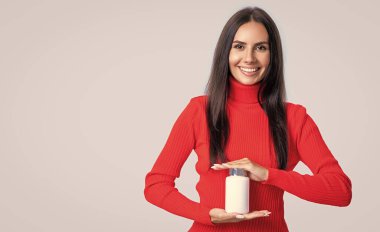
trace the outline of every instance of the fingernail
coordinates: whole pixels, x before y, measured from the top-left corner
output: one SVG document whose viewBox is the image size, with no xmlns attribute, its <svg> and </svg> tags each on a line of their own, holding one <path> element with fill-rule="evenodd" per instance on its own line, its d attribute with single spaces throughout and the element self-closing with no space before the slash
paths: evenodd
<svg viewBox="0 0 380 232">
<path fill-rule="evenodd" d="M 245 218 L 244 217 L 244 215 L 236 215 L 236 218 L 241 219 Z"/>
</svg>

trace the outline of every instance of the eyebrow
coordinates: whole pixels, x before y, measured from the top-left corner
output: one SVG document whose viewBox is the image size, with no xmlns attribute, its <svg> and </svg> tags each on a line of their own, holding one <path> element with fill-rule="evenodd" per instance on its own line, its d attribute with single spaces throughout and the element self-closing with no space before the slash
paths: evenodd
<svg viewBox="0 0 380 232">
<path fill-rule="evenodd" d="M 269 44 L 269 43 L 265 41 L 261 41 L 257 43 L 255 43 L 255 45 L 268 44 Z M 246 45 L 246 43 L 238 40 L 234 40 L 236 41 L 233 41 L 233 43 L 240 43 Z"/>
</svg>

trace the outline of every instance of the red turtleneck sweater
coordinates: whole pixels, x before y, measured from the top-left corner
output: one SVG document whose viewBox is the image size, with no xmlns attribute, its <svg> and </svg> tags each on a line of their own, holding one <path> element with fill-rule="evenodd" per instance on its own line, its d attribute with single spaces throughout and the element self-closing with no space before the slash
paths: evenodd
<svg viewBox="0 0 380 232">
<path fill-rule="evenodd" d="M 228 174 L 228 170 L 212 170 L 209 165 L 209 140 L 205 109 L 207 101 L 207 96 L 198 96 L 192 98 L 176 120 L 167 140 L 152 169 L 146 176 L 144 193 L 147 201 L 171 213 L 194 220 L 193 224 L 189 231 L 205 232 L 216 231 L 239 231 L 276 232 L 288 231 L 287 225 L 284 219 L 284 207 L 283 196 L 284 190 L 305 200 L 317 203 L 338 206 L 348 206 L 351 200 L 351 181 L 344 173 L 324 141 L 316 124 L 302 105 L 286 102 L 286 108 L 288 132 L 288 165 L 285 171 L 277 169 L 273 142 L 271 141 L 267 116 L 258 103 L 257 94 L 260 83 L 253 85 L 243 85 L 230 75 L 229 79 L 230 89 L 227 104 L 227 108 L 230 125 L 230 137 L 225 150 L 228 159 L 232 161 L 246 157 L 269 169 L 269 176 L 267 181 L 261 182 L 250 181 L 250 211 L 261 210 L 268 210 L 273 213 L 267 217 L 233 223 L 213 224 L 208 213 L 213 208 L 224 208 L 225 198 L 225 179 Z M 199 176 L 199 181 L 196 186 L 200 199 L 199 203 L 191 200 L 179 192 L 175 185 L 175 179 L 179 177 L 181 169 L 193 149 L 198 159 L 195 168 Z M 313 175 L 301 174 L 293 170 L 300 160 L 312 171 Z"/>
</svg>

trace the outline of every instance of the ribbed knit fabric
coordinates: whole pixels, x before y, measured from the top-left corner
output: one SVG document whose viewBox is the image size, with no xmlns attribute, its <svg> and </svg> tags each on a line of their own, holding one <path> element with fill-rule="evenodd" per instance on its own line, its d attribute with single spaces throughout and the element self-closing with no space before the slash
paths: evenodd
<svg viewBox="0 0 380 232">
<path fill-rule="evenodd" d="M 152 169 L 146 176 L 144 193 L 147 201 L 171 213 L 193 220 L 193 224 L 189 231 L 198 232 L 224 231 L 235 232 L 253 231 L 260 232 L 278 232 L 289 231 L 284 218 L 284 210 L 283 193 L 286 191 L 305 200 L 317 203 L 338 206 L 348 206 L 351 201 L 351 181 L 345 174 L 325 143 L 316 124 L 306 111 L 305 106 L 286 102 L 286 108 L 288 132 L 288 165 L 286 170 L 277 170 L 275 150 L 270 134 L 267 116 L 258 103 L 257 94 L 260 83 L 253 85 L 243 85 L 231 76 L 229 78 L 230 90 L 227 103 L 227 112 L 230 124 L 230 137 L 225 151 L 230 161 L 241 159 L 245 157 L 269 169 L 269 178 L 263 182 L 250 181 L 250 211 L 261 210 L 270 210 L 271 216 L 233 223 L 213 224 L 208 213 L 213 208 L 225 208 L 225 179 L 228 174 L 228 170 L 214 170 L 209 167 L 209 138 L 205 111 L 207 99 L 205 95 L 192 98 L 174 123 L 168 138 Z M 181 194 L 175 186 L 175 179 L 179 177 L 182 167 L 193 149 L 198 159 L 195 168 L 199 176 L 199 181 L 196 186 L 200 199 L 199 203 L 192 200 Z M 300 160 L 312 171 L 313 175 L 303 174 L 292 171 Z"/>
</svg>

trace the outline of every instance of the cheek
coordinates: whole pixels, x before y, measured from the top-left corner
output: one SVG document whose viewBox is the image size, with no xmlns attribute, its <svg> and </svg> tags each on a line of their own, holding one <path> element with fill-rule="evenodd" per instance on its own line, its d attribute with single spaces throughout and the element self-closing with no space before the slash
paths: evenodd
<svg viewBox="0 0 380 232">
<path fill-rule="evenodd" d="M 230 53 L 229 58 L 229 64 L 232 66 L 236 65 L 237 63 L 238 65 L 239 59 L 238 55 L 234 54 L 235 53 Z"/>
<path fill-rule="evenodd" d="M 270 62 L 270 54 L 268 53 L 269 54 L 265 54 L 262 59 L 262 63 L 264 66 L 268 66 Z"/>
</svg>

